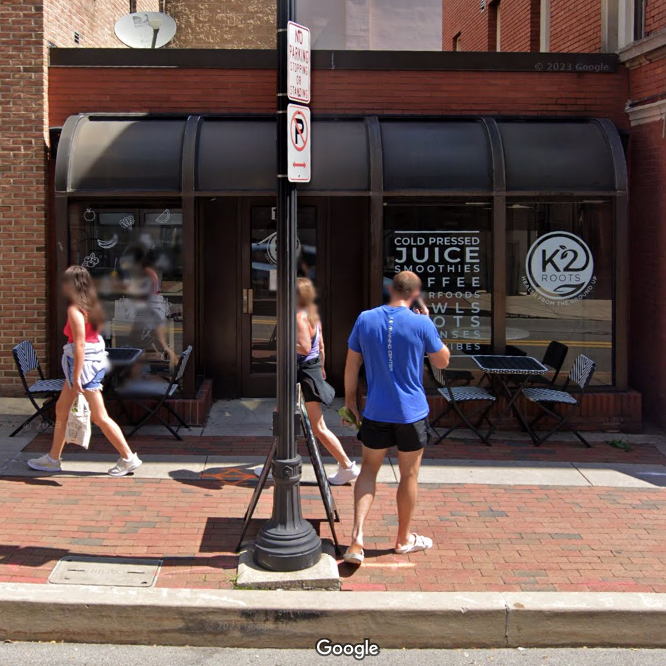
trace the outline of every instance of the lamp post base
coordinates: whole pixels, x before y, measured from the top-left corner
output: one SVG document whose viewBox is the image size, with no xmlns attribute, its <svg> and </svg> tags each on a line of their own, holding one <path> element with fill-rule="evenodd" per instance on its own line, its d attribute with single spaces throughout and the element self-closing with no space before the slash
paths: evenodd
<svg viewBox="0 0 666 666">
<path fill-rule="evenodd" d="M 302 518 L 299 497 L 299 483 L 301 476 L 301 456 L 286 460 L 274 460 L 272 469 L 275 482 L 273 513 L 272 517 L 262 528 L 255 539 L 254 560 L 257 565 L 268 570 L 280 572 L 298 571 L 312 567 L 319 562 L 322 554 L 322 546 L 321 541 L 311 524 Z"/>
</svg>

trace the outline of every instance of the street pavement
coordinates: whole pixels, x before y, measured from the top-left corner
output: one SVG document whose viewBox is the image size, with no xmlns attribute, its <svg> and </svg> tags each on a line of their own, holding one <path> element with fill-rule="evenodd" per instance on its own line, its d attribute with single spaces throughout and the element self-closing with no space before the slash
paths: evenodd
<svg viewBox="0 0 666 666">
<path fill-rule="evenodd" d="M 637 666 L 662 666 L 666 661 L 666 650 L 594 649 L 509 649 L 487 650 L 382 650 L 377 657 L 369 656 L 362 662 L 346 656 L 326 657 L 317 655 L 315 650 L 265 650 L 134 646 L 39 643 L 0 644 L 0 666 L 14 666 L 19 663 L 28 666 L 117 666 L 125 663 L 140 666 L 234 666 L 241 663 L 255 666 L 344 666 L 362 663 L 372 666 L 378 664 L 393 666 Z"/>
</svg>

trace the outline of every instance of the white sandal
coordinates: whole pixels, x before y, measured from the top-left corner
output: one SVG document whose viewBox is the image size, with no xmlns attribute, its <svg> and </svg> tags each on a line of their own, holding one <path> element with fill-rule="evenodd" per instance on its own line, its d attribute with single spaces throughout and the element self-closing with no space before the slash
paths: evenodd
<svg viewBox="0 0 666 666">
<path fill-rule="evenodd" d="M 433 540 L 428 537 L 426 537 L 413 533 L 414 540 L 412 544 L 407 545 L 400 548 L 396 548 L 395 551 L 398 554 L 404 555 L 406 554 L 423 551 L 433 548 Z"/>
<path fill-rule="evenodd" d="M 343 557 L 343 561 L 348 564 L 359 566 L 363 563 L 364 559 L 364 551 L 358 552 L 352 552 L 349 547 Z"/>
</svg>

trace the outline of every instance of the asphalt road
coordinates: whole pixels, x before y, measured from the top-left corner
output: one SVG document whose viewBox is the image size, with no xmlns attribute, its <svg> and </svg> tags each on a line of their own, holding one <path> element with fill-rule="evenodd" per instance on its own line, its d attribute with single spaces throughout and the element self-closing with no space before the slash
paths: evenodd
<svg viewBox="0 0 666 666">
<path fill-rule="evenodd" d="M 138 646 L 53 644 L 48 643 L 0 643 L 0 666 L 61 666 L 166 666 L 236 666 L 240 664 L 254 666 L 342 666 L 361 663 L 352 657 L 318 656 L 314 650 L 249 650 L 235 649 L 148 647 Z M 666 663 L 666 650 L 563 649 L 510 649 L 504 650 L 383 650 L 378 657 L 365 657 L 364 664 L 431 666 L 592 666 L 661 666 Z"/>
</svg>

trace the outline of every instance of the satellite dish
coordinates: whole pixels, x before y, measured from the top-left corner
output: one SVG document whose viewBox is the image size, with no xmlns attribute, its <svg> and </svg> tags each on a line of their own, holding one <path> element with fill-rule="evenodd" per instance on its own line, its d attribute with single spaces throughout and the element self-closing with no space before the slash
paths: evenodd
<svg viewBox="0 0 666 666">
<path fill-rule="evenodd" d="M 126 15 L 117 20 L 115 24 L 115 33 L 119 40 L 131 48 L 160 48 L 172 40 L 176 32 L 176 24 L 173 18 L 166 14 L 158 12 L 139 12 Z"/>
</svg>

